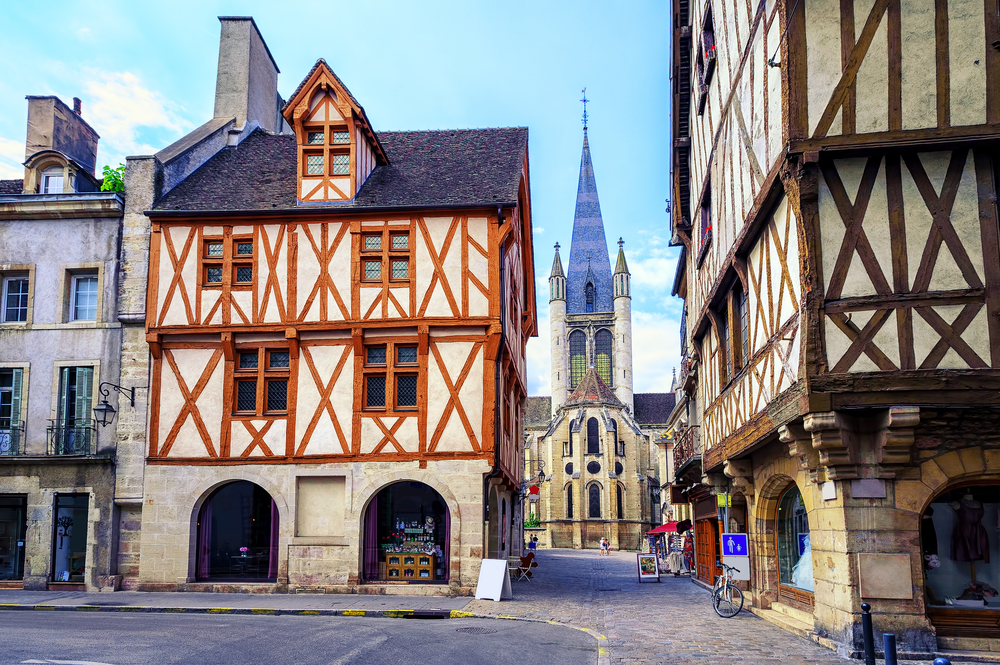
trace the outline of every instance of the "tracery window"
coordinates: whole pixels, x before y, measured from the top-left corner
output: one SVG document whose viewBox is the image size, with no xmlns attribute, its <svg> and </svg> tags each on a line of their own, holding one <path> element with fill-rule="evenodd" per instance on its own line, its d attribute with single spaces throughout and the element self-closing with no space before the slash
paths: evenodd
<svg viewBox="0 0 1000 665">
<path fill-rule="evenodd" d="M 598 375 L 609 386 L 613 385 L 613 368 L 612 351 L 613 337 L 611 332 L 607 330 L 600 330 L 595 337 L 595 363 Z"/>
<path fill-rule="evenodd" d="M 601 518 L 601 505 L 600 486 L 595 483 L 590 485 L 588 492 L 589 492 L 589 518 Z"/>
<path fill-rule="evenodd" d="M 571 373 L 570 387 L 575 388 L 582 379 L 586 371 L 586 335 L 581 331 L 575 331 L 569 336 Z"/>
</svg>

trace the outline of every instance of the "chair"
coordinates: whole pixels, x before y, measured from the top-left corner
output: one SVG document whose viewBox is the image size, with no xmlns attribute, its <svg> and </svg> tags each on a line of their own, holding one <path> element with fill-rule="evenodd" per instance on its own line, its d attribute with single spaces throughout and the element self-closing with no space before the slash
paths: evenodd
<svg viewBox="0 0 1000 665">
<path fill-rule="evenodd" d="M 510 569 L 514 581 L 525 579 L 531 580 L 533 574 L 530 569 L 539 566 L 534 560 L 535 554 L 532 552 L 527 555 L 518 559 L 516 565 Z"/>
</svg>

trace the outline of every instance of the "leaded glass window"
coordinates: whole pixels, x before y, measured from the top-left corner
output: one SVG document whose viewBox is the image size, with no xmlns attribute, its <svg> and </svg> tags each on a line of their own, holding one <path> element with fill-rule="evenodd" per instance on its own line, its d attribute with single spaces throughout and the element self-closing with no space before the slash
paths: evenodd
<svg viewBox="0 0 1000 665">
<path fill-rule="evenodd" d="M 381 279 L 381 261 L 364 261 L 364 278 L 367 280 L 377 280 Z"/>
<path fill-rule="evenodd" d="M 366 348 L 366 362 L 369 364 L 373 364 L 382 365 L 386 364 L 386 346 L 373 346 Z"/>
<path fill-rule="evenodd" d="M 595 312 L 596 291 L 594 286 L 592 283 L 588 283 L 585 288 L 586 302 L 586 312 Z"/>
<path fill-rule="evenodd" d="M 384 375 L 368 375 L 366 383 L 366 407 L 371 408 L 385 408 L 386 384 Z"/>
<path fill-rule="evenodd" d="M 600 486 L 596 484 L 590 485 L 588 490 L 589 494 L 589 518 L 601 518 L 601 505 Z"/>
<path fill-rule="evenodd" d="M 585 334 L 581 331 L 574 331 L 569 338 L 570 354 L 571 376 L 570 387 L 575 388 L 582 379 L 586 371 L 586 339 Z"/>
<path fill-rule="evenodd" d="M 251 256 L 253 253 L 253 242 L 238 242 L 236 254 L 239 256 Z"/>
<path fill-rule="evenodd" d="M 306 174 L 308 175 L 323 175 L 323 155 L 307 155 Z"/>
<path fill-rule="evenodd" d="M 269 380 L 267 383 L 267 411 L 271 412 L 280 411 L 285 411 L 287 408 L 287 380 Z"/>
<path fill-rule="evenodd" d="M 253 270 L 252 266 L 238 266 L 236 269 L 236 283 L 249 283 L 253 281 Z"/>
<path fill-rule="evenodd" d="M 402 408 L 409 407 L 417 407 L 417 375 L 396 375 L 396 398 L 397 406 Z"/>
<path fill-rule="evenodd" d="M 408 275 L 409 261 L 405 259 L 399 260 L 391 260 L 391 273 L 392 279 L 408 279 Z"/>
<path fill-rule="evenodd" d="M 288 351 L 271 351 L 269 354 L 269 368 L 288 368 L 289 366 L 290 355 Z"/>
<path fill-rule="evenodd" d="M 408 242 L 409 236 L 405 234 L 395 234 L 391 236 L 391 248 L 394 250 L 407 250 L 409 246 Z"/>
<path fill-rule="evenodd" d="M 366 235 L 364 238 L 364 243 L 363 250 L 368 251 L 381 250 L 382 244 L 382 235 Z"/>
<path fill-rule="evenodd" d="M 324 131 L 309 131 L 308 134 L 308 143 L 314 145 L 318 144 L 321 145 L 325 143 Z"/>
<path fill-rule="evenodd" d="M 349 144 L 350 142 L 349 132 L 345 131 L 333 131 L 333 139 L 332 143 L 340 145 L 345 144 Z"/>
<path fill-rule="evenodd" d="M 332 174 L 349 174 L 349 155 L 343 154 L 338 154 L 336 155 L 332 155 Z"/>
<path fill-rule="evenodd" d="M 236 410 L 240 412 L 256 412 L 256 404 L 257 384 L 255 380 L 241 380 L 237 382 L 237 406 Z"/>
<path fill-rule="evenodd" d="M 613 383 L 613 361 L 612 352 L 613 337 L 611 332 L 607 330 L 601 330 L 596 334 L 595 341 L 595 363 L 598 375 L 610 387 Z"/>
<path fill-rule="evenodd" d="M 252 352 L 241 352 L 239 355 L 239 369 L 244 370 L 257 369 L 259 365 L 259 359 L 257 350 Z"/>
<path fill-rule="evenodd" d="M 206 282 L 212 284 L 222 283 L 222 277 L 223 269 L 220 267 L 208 267 L 206 273 Z"/>
<path fill-rule="evenodd" d="M 207 245 L 207 249 L 206 254 L 209 256 L 223 256 L 223 243 L 219 242 L 208 242 Z"/>
<path fill-rule="evenodd" d="M 397 363 L 404 364 L 417 363 L 417 347 L 413 346 L 399 346 L 397 349 Z"/>
</svg>

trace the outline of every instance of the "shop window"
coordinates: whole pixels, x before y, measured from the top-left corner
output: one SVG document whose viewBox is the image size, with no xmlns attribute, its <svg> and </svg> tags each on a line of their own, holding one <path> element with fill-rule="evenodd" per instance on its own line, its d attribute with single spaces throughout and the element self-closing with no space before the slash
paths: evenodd
<svg viewBox="0 0 1000 665">
<path fill-rule="evenodd" d="M 234 371 L 233 413 L 242 416 L 286 415 L 288 410 L 288 385 L 290 373 L 290 354 L 288 349 L 257 347 L 237 349 Z"/>
<path fill-rule="evenodd" d="M 587 421 L 587 454 L 600 454 L 599 424 L 597 419 L 592 417 Z"/>
<path fill-rule="evenodd" d="M 22 436 L 24 424 L 21 418 L 23 368 L 2 368 L 0 372 L 0 456 L 21 454 Z"/>
<path fill-rule="evenodd" d="M 52 580 L 56 582 L 85 583 L 87 542 L 89 495 L 65 495 L 61 494 L 56 496 L 54 516 L 53 559 Z"/>
<path fill-rule="evenodd" d="M 0 580 L 23 580 L 25 553 L 27 498 L 24 496 L 0 495 Z"/>
<path fill-rule="evenodd" d="M 277 507 L 269 494 L 256 484 L 246 481 L 237 481 L 226 484 L 214 491 L 201 508 L 197 526 L 197 548 L 196 575 L 199 580 L 275 581 L 277 577 L 278 557 L 278 533 L 279 521 Z"/>
<path fill-rule="evenodd" d="M 609 386 L 613 386 L 613 336 L 611 332 L 607 330 L 600 330 L 595 337 L 595 361 L 597 372 L 601 379 Z"/>
<path fill-rule="evenodd" d="M 586 371 L 586 337 L 584 332 L 578 330 L 570 334 L 569 341 L 570 363 L 571 367 L 570 388 L 572 389 L 576 387 L 582 379 Z"/>
<path fill-rule="evenodd" d="M 593 484 L 588 488 L 589 518 L 594 519 L 601 518 L 601 499 L 600 488 L 598 484 Z"/>
<path fill-rule="evenodd" d="M 807 513 L 800 491 L 793 485 L 787 489 L 779 500 L 776 521 L 776 534 L 778 561 L 779 583 L 783 586 L 809 592 L 813 592 L 814 584 L 809 526 Z"/>
<path fill-rule="evenodd" d="M 365 347 L 364 358 L 363 405 L 365 410 L 414 411 L 418 406 L 419 364 L 416 344 L 411 342 L 388 342 L 381 344 L 369 345 Z"/>
<path fill-rule="evenodd" d="M 363 525 L 363 578 L 369 582 L 445 583 L 448 579 L 451 532 L 450 514 L 443 498 L 432 488 L 421 482 L 399 482 L 388 486 L 375 495 L 366 509 Z"/>
<path fill-rule="evenodd" d="M 253 266 L 254 252 L 254 243 L 252 237 L 232 238 L 228 240 L 220 238 L 208 239 L 203 242 L 202 265 L 202 284 L 207 287 L 221 287 L 224 281 L 224 275 L 230 274 L 230 287 L 235 290 L 244 290 L 252 287 L 254 270 Z"/>
<path fill-rule="evenodd" d="M 2 309 L 0 309 L 0 322 L 10 323 L 15 322 L 26 322 L 28 318 L 29 278 L 27 274 L 3 274 L 2 279 Z"/>
<path fill-rule="evenodd" d="M 411 278 L 412 268 L 411 243 L 409 231 L 404 229 L 386 229 L 366 231 L 361 234 L 360 248 L 361 262 L 361 283 L 367 285 L 381 285 L 406 286 Z"/>
</svg>

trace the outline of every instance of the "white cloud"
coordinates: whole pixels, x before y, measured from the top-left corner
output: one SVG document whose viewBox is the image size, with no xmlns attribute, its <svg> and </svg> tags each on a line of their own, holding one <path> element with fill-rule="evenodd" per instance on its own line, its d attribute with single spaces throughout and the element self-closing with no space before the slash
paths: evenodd
<svg viewBox="0 0 1000 665">
<path fill-rule="evenodd" d="M 25 146 L 23 141 L 16 141 L 0 137 L 0 179 L 10 179 L 23 178 L 24 170 L 22 163 L 24 159 L 24 154 Z"/>
<path fill-rule="evenodd" d="M 191 125 L 179 115 L 180 108 L 159 93 L 144 87 L 139 77 L 128 71 L 122 72 L 87 72 L 83 81 L 84 118 L 101 134 L 102 162 L 113 164 L 123 161 L 126 155 L 154 153 L 166 143 L 156 148 L 141 140 L 141 128 L 164 130 L 168 134 L 179 138 Z"/>
<path fill-rule="evenodd" d="M 541 227 L 537 227 L 532 229 L 533 233 L 541 234 L 544 233 L 545 229 Z"/>
</svg>

